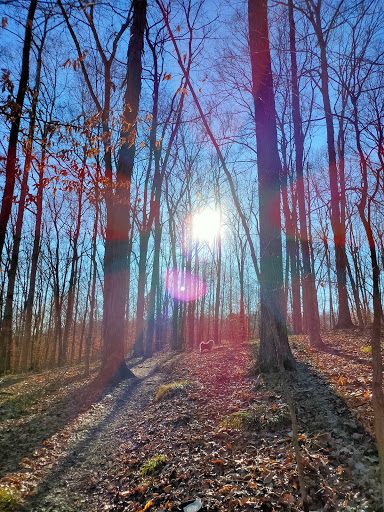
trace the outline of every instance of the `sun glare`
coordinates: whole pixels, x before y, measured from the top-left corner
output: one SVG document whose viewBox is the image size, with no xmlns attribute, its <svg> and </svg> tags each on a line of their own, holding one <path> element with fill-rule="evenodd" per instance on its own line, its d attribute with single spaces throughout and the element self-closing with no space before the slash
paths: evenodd
<svg viewBox="0 0 384 512">
<path fill-rule="evenodd" d="M 219 212 L 210 208 L 207 208 L 193 215 L 192 220 L 192 230 L 193 238 L 201 242 L 213 243 L 214 240 L 219 236 L 221 229 L 221 221 Z"/>
</svg>

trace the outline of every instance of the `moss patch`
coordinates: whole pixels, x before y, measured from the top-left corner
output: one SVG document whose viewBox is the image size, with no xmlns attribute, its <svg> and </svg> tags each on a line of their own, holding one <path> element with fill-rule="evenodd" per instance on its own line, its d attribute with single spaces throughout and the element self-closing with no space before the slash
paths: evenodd
<svg viewBox="0 0 384 512">
<path fill-rule="evenodd" d="M 288 428 L 292 426 L 290 413 L 288 408 L 280 408 L 273 411 L 272 417 L 268 418 L 265 427 L 270 430 L 276 430 Z"/>
<path fill-rule="evenodd" d="M 156 456 L 145 462 L 142 466 L 140 471 L 143 476 L 151 476 L 155 474 L 160 472 L 162 469 L 167 463 L 167 458 L 164 456 Z"/>
<path fill-rule="evenodd" d="M 19 494 L 11 489 L 0 488 L 0 512 L 13 512 L 20 511 L 22 508 L 20 502 L 20 498 Z"/>
<path fill-rule="evenodd" d="M 172 383 L 161 385 L 160 386 L 155 398 L 156 401 L 171 398 L 180 392 L 185 390 L 193 386 L 193 383 L 189 381 L 180 381 Z"/>
<path fill-rule="evenodd" d="M 256 427 L 260 425 L 259 421 L 254 412 L 246 411 L 239 411 L 229 415 L 221 422 L 219 426 L 241 430 L 249 430 Z"/>
</svg>

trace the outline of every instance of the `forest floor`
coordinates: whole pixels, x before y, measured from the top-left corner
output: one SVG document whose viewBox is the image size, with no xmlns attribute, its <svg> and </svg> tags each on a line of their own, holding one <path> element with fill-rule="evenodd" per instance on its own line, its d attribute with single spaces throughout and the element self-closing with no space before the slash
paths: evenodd
<svg viewBox="0 0 384 512">
<path fill-rule="evenodd" d="M 144 361 L 130 361 L 130 365 L 137 378 L 125 381 L 113 389 L 102 389 L 96 376 L 97 368 L 89 378 L 82 377 L 80 368 L 46 371 L 38 374 L 10 375 L 0 379 L 0 511 L 58 512 L 137 511 L 175 511 L 187 500 L 200 499 L 205 511 L 302 511 L 292 442 L 291 423 L 283 391 L 273 378 L 255 374 L 254 363 L 255 344 L 239 347 L 223 346 L 201 355 L 197 352 L 177 354 L 163 353 Z M 369 343 L 369 331 L 324 332 L 323 339 L 328 348 L 322 352 L 311 351 L 306 336 L 291 337 L 291 345 L 298 362 L 298 371 L 290 380 L 297 408 L 301 447 L 311 511 L 380 511 L 377 453 L 372 439 L 373 417 L 369 393 L 371 374 Z M 179 382 L 178 389 L 163 388 L 163 396 L 155 400 L 160 385 Z"/>
</svg>

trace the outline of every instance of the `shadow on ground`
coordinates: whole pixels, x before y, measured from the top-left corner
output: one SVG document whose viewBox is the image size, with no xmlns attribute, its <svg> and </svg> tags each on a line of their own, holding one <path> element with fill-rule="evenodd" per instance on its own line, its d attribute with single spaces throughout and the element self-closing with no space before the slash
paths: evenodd
<svg viewBox="0 0 384 512">
<path fill-rule="evenodd" d="M 83 376 L 79 375 L 61 379 L 42 388 L 25 394 L 16 396 L 4 402 L 0 407 L 0 413 L 1 421 L 10 423 L 1 425 L 0 436 L 0 478 L 10 473 L 14 473 L 20 469 L 20 460 L 33 457 L 35 450 L 41 448 L 42 443 L 71 423 L 78 415 L 85 412 L 94 404 L 101 400 L 110 388 L 105 386 L 97 377 L 90 380 L 85 380 Z M 140 379 L 127 380 L 122 386 L 124 395 L 117 400 L 128 400 L 131 389 L 139 383 Z M 78 383 L 75 389 L 65 392 L 65 386 Z M 133 371 L 143 361 L 137 361 L 134 365 L 129 365 Z M 55 395 L 58 390 L 63 392 Z M 82 380 L 86 381 L 81 386 Z"/>
<path fill-rule="evenodd" d="M 287 373 L 287 379 L 291 388 L 295 403 L 299 426 L 299 430 L 314 439 L 317 447 L 321 447 L 333 468 L 340 468 L 343 479 L 348 479 L 352 495 L 357 493 L 366 500 L 365 507 L 351 508 L 347 510 L 366 510 L 372 512 L 382 512 L 383 509 L 376 499 L 379 494 L 379 473 L 377 451 L 374 440 L 366 431 L 356 415 L 351 412 L 343 398 L 336 393 L 323 376 L 307 363 L 297 362 L 297 373 Z M 263 379 L 265 385 L 276 393 L 284 393 L 276 376 L 265 375 Z M 320 489 L 312 489 L 314 494 Z"/>
<path fill-rule="evenodd" d="M 15 377 L 9 378 L 0 382 L 0 390 L 7 388 L 15 384 L 23 381 L 29 377 L 26 376 L 22 376 L 24 377 Z M 0 394 L 7 394 L 6 392 L 2 393 L 1 391 Z"/>
<path fill-rule="evenodd" d="M 159 365 L 155 365 L 144 377 L 140 378 L 126 380 L 114 389 L 109 387 L 104 394 L 112 394 L 114 402 L 112 406 L 100 421 L 95 422 L 80 440 L 70 445 L 70 449 L 63 458 L 61 458 L 59 464 L 39 486 L 34 495 L 27 500 L 23 510 L 39 510 L 46 496 L 50 493 L 51 489 L 56 487 L 61 478 L 65 476 L 67 472 L 71 467 L 87 458 L 94 447 L 93 446 L 96 439 L 114 420 L 124 405 L 130 400 L 135 389 L 145 384 L 158 371 Z M 165 359 L 162 359 L 160 365 L 173 358 L 173 353 Z M 139 415 L 139 406 L 136 411 Z M 136 365 L 130 368 L 134 369 Z M 88 407 L 92 404 L 88 403 Z M 140 366 L 138 361 L 137 366 Z"/>
</svg>

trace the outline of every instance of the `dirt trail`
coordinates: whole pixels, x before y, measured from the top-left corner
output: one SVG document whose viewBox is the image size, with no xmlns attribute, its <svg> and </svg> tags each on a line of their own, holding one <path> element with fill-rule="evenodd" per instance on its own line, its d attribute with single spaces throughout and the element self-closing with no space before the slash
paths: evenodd
<svg viewBox="0 0 384 512">
<path fill-rule="evenodd" d="M 124 381 L 118 388 L 110 390 L 104 396 L 47 442 L 45 441 L 42 451 L 37 450 L 27 463 L 21 463 L 24 468 L 22 478 L 26 481 L 31 480 L 29 489 L 33 488 L 33 495 L 26 501 L 24 510 L 39 512 L 47 511 L 64 512 L 76 511 L 80 512 L 104 510 L 106 489 L 108 485 L 108 474 L 111 467 L 114 473 L 119 470 L 119 464 L 122 460 L 123 447 L 131 442 L 131 435 L 139 418 L 153 398 L 164 376 L 157 371 L 159 366 L 172 356 L 168 354 L 153 358 L 132 367 L 137 379 Z M 12 476 L 8 476 L 8 481 L 12 480 Z"/>
<path fill-rule="evenodd" d="M 290 421 L 282 391 L 273 379 L 258 377 L 251 370 L 252 362 L 249 347 L 227 347 L 202 355 L 196 352 L 177 355 L 161 354 L 132 368 L 138 379 L 126 381 L 98 398 L 90 394 L 82 412 L 47 440 L 27 462 L 22 462 L 20 471 L 4 478 L 19 478 L 23 481 L 25 501 L 23 510 L 30 512 L 95 512 L 109 510 L 116 512 L 175 511 L 182 501 L 199 497 L 208 511 L 236 511 L 251 510 L 296 512 L 301 510 L 295 461 L 292 450 Z M 372 440 L 340 397 L 316 369 L 300 362 L 293 384 L 298 411 L 307 487 L 311 503 L 310 510 L 318 512 L 379 512 L 378 500 L 377 455 Z M 190 388 L 165 400 L 153 401 L 161 382 L 190 381 Z M 143 463 L 155 457 L 162 457 L 165 462 L 151 475 L 143 476 Z M 252 414 L 252 424 L 239 429 L 227 420 L 245 412 Z"/>
</svg>

